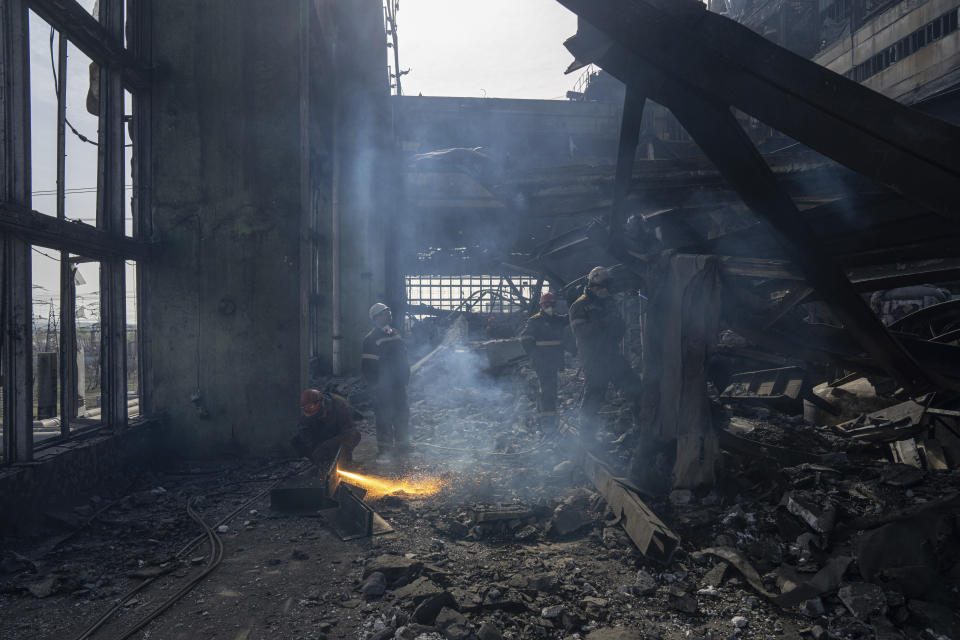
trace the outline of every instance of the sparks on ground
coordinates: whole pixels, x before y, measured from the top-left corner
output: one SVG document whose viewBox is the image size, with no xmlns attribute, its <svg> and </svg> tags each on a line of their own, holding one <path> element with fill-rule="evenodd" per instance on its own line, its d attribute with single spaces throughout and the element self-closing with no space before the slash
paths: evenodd
<svg viewBox="0 0 960 640">
<path fill-rule="evenodd" d="M 382 496 L 400 493 L 418 496 L 428 496 L 436 494 L 441 490 L 445 483 L 442 478 L 434 476 L 410 476 L 392 479 L 363 475 L 338 469 L 339 474 L 353 484 L 367 490 L 366 498 L 374 499 Z"/>
</svg>

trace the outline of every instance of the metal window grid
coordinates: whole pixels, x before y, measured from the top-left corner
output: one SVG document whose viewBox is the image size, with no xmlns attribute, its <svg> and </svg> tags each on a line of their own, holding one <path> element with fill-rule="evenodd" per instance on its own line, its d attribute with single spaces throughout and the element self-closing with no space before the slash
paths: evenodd
<svg viewBox="0 0 960 640">
<path fill-rule="evenodd" d="M 538 282 L 537 278 L 526 276 L 467 275 L 454 276 L 423 275 L 421 276 L 405 276 L 405 287 L 407 304 L 414 315 L 421 315 L 416 313 L 416 307 L 421 305 L 447 311 L 458 310 L 469 310 L 485 313 L 508 313 L 522 310 L 522 304 L 513 291 L 510 281 L 527 300 L 532 296 Z M 550 284 L 543 281 L 542 286 L 545 292 Z"/>
</svg>

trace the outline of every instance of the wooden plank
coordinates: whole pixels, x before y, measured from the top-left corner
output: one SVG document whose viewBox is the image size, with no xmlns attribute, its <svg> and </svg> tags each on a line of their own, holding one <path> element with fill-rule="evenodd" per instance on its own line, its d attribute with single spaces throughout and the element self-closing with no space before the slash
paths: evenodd
<svg viewBox="0 0 960 640">
<path fill-rule="evenodd" d="M 596 488 L 604 497 L 615 516 L 620 519 L 627 534 L 645 556 L 663 564 L 668 564 L 679 543 L 679 539 L 646 505 L 627 481 L 613 476 L 603 463 L 591 454 L 586 454 L 584 462 L 584 471 Z"/>
<path fill-rule="evenodd" d="M 960 176 L 960 129 L 902 105 L 776 45 L 735 22 L 705 10 L 703 5 L 693 0 L 557 0 L 615 42 L 654 67 L 727 104 L 737 108 L 848 167 L 948 217 L 958 218 L 955 193 Z M 577 58 L 589 63 L 603 41 L 593 37 L 586 56 Z"/>
<path fill-rule="evenodd" d="M 3 359 L 4 423 L 4 462 L 24 462 L 32 459 L 32 354 L 31 253 L 29 244 L 11 234 L 3 232 L 1 240 L 3 248 L 0 272 L 0 314 L 2 318 L 2 341 L 0 355 Z M 0 202 L 11 202 L 26 207 L 30 206 L 30 169 L 31 165 L 28 12 L 22 0 L 0 0 L 0 22 L 3 26 L 3 39 L 0 43 L 0 168 Z"/>
<path fill-rule="evenodd" d="M 125 281 L 125 265 L 122 258 L 111 257 L 101 261 L 100 277 L 101 315 L 101 391 L 104 422 L 116 430 L 124 429 L 127 424 L 126 346 Z M 100 72 L 97 227 L 116 239 L 124 237 L 124 137 L 123 132 L 124 96 L 119 69 L 104 67 Z M 110 37 L 123 40 L 123 0 L 100 0 L 100 23 Z"/>
<path fill-rule="evenodd" d="M 120 71 L 125 85 L 131 88 L 144 89 L 149 86 L 150 73 L 147 67 L 139 63 L 133 55 L 122 47 L 123 34 L 121 29 L 119 36 L 105 27 L 106 21 L 99 22 L 75 0 L 28 0 L 29 7 L 44 20 L 64 35 L 93 61 L 103 68 L 114 68 Z"/>
<path fill-rule="evenodd" d="M 27 207 L 7 201 L 0 203 L 0 231 L 6 232 L 31 244 L 60 250 L 64 250 L 100 259 L 112 257 L 135 259 L 148 259 L 152 254 L 151 244 L 121 236 L 117 236 L 83 223 L 63 220 L 42 214 Z"/>
</svg>

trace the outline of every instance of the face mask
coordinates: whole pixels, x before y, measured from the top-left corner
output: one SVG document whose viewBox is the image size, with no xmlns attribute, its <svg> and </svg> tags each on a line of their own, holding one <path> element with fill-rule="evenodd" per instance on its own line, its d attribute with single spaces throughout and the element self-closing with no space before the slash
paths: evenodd
<svg viewBox="0 0 960 640">
<path fill-rule="evenodd" d="M 543 312 L 547 315 L 554 315 L 555 313 L 555 307 L 553 306 L 547 306 L 543 307 Z"/>
<path fill-rule="evenodd" d="M 598 298 L 603 299 L 607 298 L 609 295 L 609 289 L 604 287 L 605 288 L 593 288 L 594 295 Z"/>
</svg>

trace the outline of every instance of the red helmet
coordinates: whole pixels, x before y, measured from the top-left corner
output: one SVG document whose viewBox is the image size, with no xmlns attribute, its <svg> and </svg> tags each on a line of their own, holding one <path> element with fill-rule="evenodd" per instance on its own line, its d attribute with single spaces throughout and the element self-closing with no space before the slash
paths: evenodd
<svg viewBox="0 0 960 640">
<path fill-rule="evenodd" d="M 322 411 L 321 417 L 325 417 L 328 403 L 329 404 L 327 394 L 321 393 L 319 390 L 310 388 L 303 391 L 300 402 L 304 416 L 312 416 Z"/>
<path fill-rule="evenodd" d="M 547 292 L 542 295 L 540 299 L 540 304 L 554 304 L 557 302 L 557 298 L 552 292 Z"/>
</svg>

